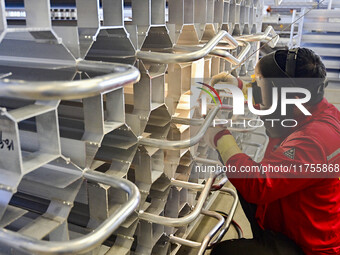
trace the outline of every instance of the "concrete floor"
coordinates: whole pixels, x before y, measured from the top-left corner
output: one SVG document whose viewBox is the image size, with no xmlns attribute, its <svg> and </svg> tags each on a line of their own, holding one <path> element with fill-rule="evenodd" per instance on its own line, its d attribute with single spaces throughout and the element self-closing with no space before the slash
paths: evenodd
<svg viewBox="0 0 340 255">
<path fill-rule="evenodd" d="M 199 241 L 200 242 L 203 238 L 211 229 L 216 223 L 216 220 L 209 217 L 204 217 L 200 224 L 197 227 L 188 237 L 191 240 Z M 234 219 L 241 227 L 243 231 L 244 238 L 252 238 L 252 235 L 249 223 L 245 216 L 240 204 L 239 203 L 235 214 Z M 217 210 L 222 211 L 228 213 L 232 204 L 233 199 L 230 195 L 224 194 L 219 194 L 210 209 L 211 210 Z M 177 255 L 196 255 L 198 250 L 182 246 L 180 250 L 178 251 Z M 223 240 L 234 239 L 238 237 L 236 230 L 231 226 L 229 230 L 225 236 Z M 233 188 L 230 182 L 225 186 Z M 209 255 L 211 251 L 206 251 L 205 255 Z"/>
</svg>

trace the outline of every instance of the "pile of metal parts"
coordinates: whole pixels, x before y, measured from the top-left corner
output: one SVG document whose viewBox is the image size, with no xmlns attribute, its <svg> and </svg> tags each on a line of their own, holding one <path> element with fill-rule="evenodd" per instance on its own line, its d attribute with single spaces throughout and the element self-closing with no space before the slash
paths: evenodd
<svg viewBox="0 0 340 255">
<path fill-rule="evenodd" d="M 269 41 L 273 47 L 277 39 L 271 27 L 261 33 L 262 1 L 238 0 L 139 0 L 77 0 L 72 8 L 52 7 L 49 0 L 24 0 L 24 6 L 13 12 L 19 16 L 15 18 L 7 0 L 0 0 L 0 241 L 0 254 L 175 254 L 181 245 L 196 247 L 202 255 L 206 247 L 221 239 L 229 226 L 237 205 L 237 196 L 233 190 L 222 187 L 227 178 L 207 177 L 194 171 L 196 165 L 215 163 L 216 153 L 208 148 L 201 139 L 216 116 L 232 119 L 232 111 L 210 104 L 207 116 L 202 118 L 198 104 L 201 94 L 194 96 L 191 86 L 198 81 L 206 81 L 222 71 L 232 71 L 246 79 L 252 74 L 258 55 L 252 53 L 257 50 L 261 41 Z M 241 127 L 232 129 L 242 149 L 259 160 L 267 139 L 263 133 Z M 219 221 L 202 242 L 185 239 L 195 223 L 203 216 L 215 217 Z M 218 189 L 232 195 L 234 201 L 226 221 L 218 214 L 207 209 Z M 221 94 L 223 104 L 232 105 L 231 94 L 226 91 Z M 253 136 L 260 136 L 261 143 L 246 143 Z"/>
</svg>

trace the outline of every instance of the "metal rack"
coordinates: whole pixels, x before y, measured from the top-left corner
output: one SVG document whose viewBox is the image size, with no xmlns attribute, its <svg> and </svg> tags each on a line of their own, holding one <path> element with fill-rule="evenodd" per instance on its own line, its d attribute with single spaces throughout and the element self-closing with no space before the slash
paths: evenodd
<svg viewBox="0 0 340 255">
<path fill-rule="evenodd" d="M 6 144 L 0 151 L 1 196 L 0 213 L 0 253 L 10 254 L 13 248 L 18 254 L 167 254 L 177 249 L 175 244 L 200 245 L 202 254 L 212 240 L 217 240 L 228 227 L 235 212 L 238 200 L 235 191 L 221 187 L 228 180 L 224 177 L 212 190 L 213 177 L 203 185 L 206 177 L 191 170 L 198 164 L 216 164 L 217 155 L 200 140 L 217 115 L 226 116 L 232 115 L 231 108 L 212 107 L 204 120 L 198 106 L 202 94 L 194 92 L 196 82 L 209 81 L 214 74 L 234 69 L 234 73 L 247 77 L 252 74 L 257 58 L 256 51 L 261 41 L 271 40 L 276 35 L 271 28 L 261 33 L 261 17 L 263 1 L 233 0 L 172 0 L 167 2 L 163 0 L 102 0 L 77 0 L 75 6 L 53 8 L 48 0 L 25 1 L 25 6 L 16 7 L 20 17 L 15 17 L 12 7 L 5 6 L 4 0 L 0 0 L 0 120 L 1 142 Z M 221 217 L 207 211 L 204 205 L 211 197 L 210 192 L 228 192 L 234 199 L 229 216 L 224 224 Z M 220 220 L 202 243 L 185 240 L 188 230 L 203 213 Z M 249 146 L 244 142 L 254 130 L 234 129 L 235 138 L 246 152 Z M 264 142 L 248 153 L 259 159 L 265 146 Z M 224 104 L 232 105 L 231 98 L 223 97 Z"/>
</svg>

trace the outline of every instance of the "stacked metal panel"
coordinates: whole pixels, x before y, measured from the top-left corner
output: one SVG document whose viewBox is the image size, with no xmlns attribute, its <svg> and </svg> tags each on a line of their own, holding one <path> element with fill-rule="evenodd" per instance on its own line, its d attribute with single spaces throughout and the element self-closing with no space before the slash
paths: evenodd
<svg viewBox="0 0 340 255">
<path fill-rule="evenodd" d="M 211 187 L 203 189 L 205 176 L 194 171 L 195 166 L 208 157 L 217 159 L 217 155 L 196 138 L 211 124 L 206 121 L 214 119 L 219 109 L 211 109 L 202 127 L 191 127 L 188 118 L 199 118 L 196 123 L 202 124 L 203 120 L 197 103 L 202 94 L 194 94 L 192 88 L 199 81 L 209 81 L 213 75 L 227 70 L 248 80 L 253 71 L 258 55 L 254 54 L 261 40 L 270 40 L 273 31 L 269 29 L 261 34 L 262 1 L 234 0 L 136 0 L 128 1 L 114 0 L 76 0 L 76 5 L 65 9 L 51 8 L 49 0 L 25 0 L 17 18 L 12 16 L 13 10 L 4 6 L 10 2 L 0 0 L 0 177 L 1 202 L 0 207 L 0 254 L 164 254 L 175 253 L 180 242 L 170 236 L 185 237 L 202 208 L 193 209 L 199 195 L 198 206 L 202 207 Z M 237 140 L 250 155 L 259 158 L 266 140 L 257 144 L 244 142 L 251 136 L 265 135 L 241 129 L 234 129 Z M 181 217 L 192 214 L 192 220 L 175 224 L 167 223 L 165 219 Z M 230 94 L 222 94 L 223 104 L 231 104 Z M 231 110 L 218 113 L 225 118 L 232 118 Z M 194 187 L 184 185 L 187 181 L 198 184 Z M 157 216 L 169 217 L 157 222 Z M 62 19 L 60 13 L 67 17 Z"/>
</svg>

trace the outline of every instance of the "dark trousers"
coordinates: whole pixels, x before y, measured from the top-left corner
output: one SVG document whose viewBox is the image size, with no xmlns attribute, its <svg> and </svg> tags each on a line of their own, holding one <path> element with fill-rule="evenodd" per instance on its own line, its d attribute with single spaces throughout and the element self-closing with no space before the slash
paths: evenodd
<svg viewBox="0 0 340 255">
<path fill-rule="evenodd" d="M 294 241 L 282 234 L 267 230 L 263 230 L 258 224 L 255 218 L 255 214 L 257 206 L 249 203 L 244 200 L 240 194 L 239 195 L 240 203 L 250 223 L 253 235 L 253 239 L 241 239 L 229 240 L 218 243 L 212 250 L 211 255 L 244 255 L 242 254 L 251 255 L 304 255 L 302 249 L 297 246 Z"/>
</svg>

